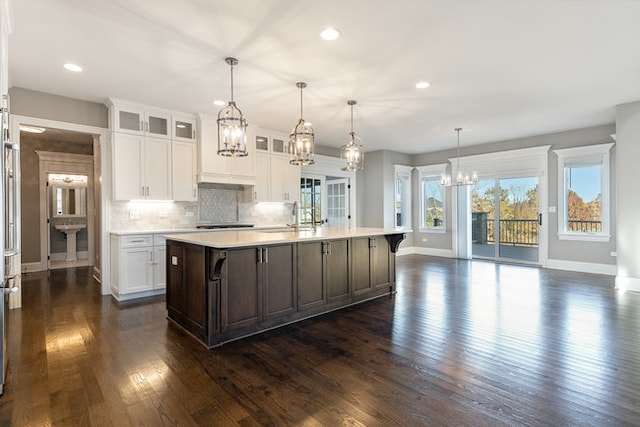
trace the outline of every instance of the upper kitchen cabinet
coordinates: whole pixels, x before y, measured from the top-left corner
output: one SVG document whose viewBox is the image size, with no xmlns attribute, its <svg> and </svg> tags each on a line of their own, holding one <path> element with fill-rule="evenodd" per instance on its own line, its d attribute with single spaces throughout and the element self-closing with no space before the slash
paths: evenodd
<svg viewBox="0 0 640 427">
<path fill-rule="evenodd" d="M 228 157 L 217 155 L 218 147 L 217 124 L 216 117 L 199 114 L 197 121 L 198 161 L 198 182 L 225 183 L 248 185 L 254 185 L 256 181 L 256 146 L 253 142 L 255 139 L 255 130 L 249 128 L 247 137 L 250 142 L 248 145 L 248 156 L 242 157 Z"/>
<path fill-rule="evenodd" d="M 172 190 L 173 200 L 178 201 L 197 201 L 197 182 L 196 178 L 197 172 L 197 153 L 196 144 L 180 141 L 172 141 Z"/>
<path fill-rule="evenodd" d="M 115 133 L 113 137 L 112 153 L 113 165 L 113 200 L 147 199 L 152 200 L 171 200 L 171 141 L 157 138 L 146 138 L 141 136 Z"/>
<path fill-rule="evenodd" d="M 172 139 L 175 141 L 191 142 L 194 143 L 196 142 L 196 121 L 194 117 L 174 115 L 172 117 Z"/>
<path fill-rule="evenodd" d="M 111 107 L 112 119 L 112 131 L 140 135 L 146 135 L 158 138 L 172 139 L 171 129 L 171 112 L 140 105 L 112 99 L 109 99 L 109 106 Z"/>
</svg>

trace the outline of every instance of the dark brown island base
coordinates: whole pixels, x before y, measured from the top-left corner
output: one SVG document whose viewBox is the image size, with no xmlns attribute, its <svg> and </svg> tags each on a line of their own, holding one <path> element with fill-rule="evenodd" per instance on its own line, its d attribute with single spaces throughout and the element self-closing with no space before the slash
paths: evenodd
<svg viewBox="0 0 640 427">
<path fill-rule="evenodd" d="M 208 348 L 219 346 L 226 342 L 395 292 L 395 258 L 400 242 L 405 239 L 405 234 L 397 231 L 372 228 L 328 228 L 315 231 L 238 231 L 167 236 L 167 277 L 166 302 L 169 319 L 195 337 Z"/>
</svg>

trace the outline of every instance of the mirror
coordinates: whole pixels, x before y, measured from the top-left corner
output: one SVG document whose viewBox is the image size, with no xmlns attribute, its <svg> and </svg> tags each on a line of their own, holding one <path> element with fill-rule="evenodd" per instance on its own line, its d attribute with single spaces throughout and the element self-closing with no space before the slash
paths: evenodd
<svg viewBox="0 0 640 427">
<path fill-rule="evenodd" d="M 86 187 L 71 187 L 51 186 L 51 195 L 52 217 L 82 217 L 86 216 Z"/>
</svg>

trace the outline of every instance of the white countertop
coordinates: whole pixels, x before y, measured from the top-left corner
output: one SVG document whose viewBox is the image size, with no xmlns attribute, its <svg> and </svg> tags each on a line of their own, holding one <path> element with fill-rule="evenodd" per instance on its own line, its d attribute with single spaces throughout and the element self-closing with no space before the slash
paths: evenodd
<svg viewBox="0 0 640 427">
<path fill-rule="evenodd" d="M 264 230 L 246 231 L 224 231 L 213 233 L 202 233 L 178 235 L 169 235 L 164 237 L 172 240 L 205 246 L 219 248 L 224 248 L 252 246 L 290 242 L 334 239 L 371 236 L 393 234 L 402 234 L 406 232 L 393 229 L 373 228 L 367 228 L 359 227 L 357 228 L 319 228 L 315 231 L 311 230 L 289 231 Z"/>
<path fill-rule="evenodd" d="M 194 228 L 196 227 L 182 228 L 158 229 L 126 230 L 111 230 L 110 234 L 121 236 L 128 235 L 151 234 L 167 234 L 165 235 L 184 233 L 217 233 L 229 231 L 241 231 L 264 230 L 276 230 L 289 228 L 285 225 L 274 225 L 270 226 L 260 226 L 237 228 L 204 229 Z"/>
</svg>

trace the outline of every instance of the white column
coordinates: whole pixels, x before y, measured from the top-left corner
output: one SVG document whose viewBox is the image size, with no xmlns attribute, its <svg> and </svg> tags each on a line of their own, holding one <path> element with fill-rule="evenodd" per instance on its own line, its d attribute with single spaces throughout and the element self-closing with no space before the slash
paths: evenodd
<svg viewBox="0 0 640 427">
<path fill-rule="evenodd" d="M 638 186 L 640 182 L 640 101 L 634 102 L 617 106 L 616 115 L 615 177 L 616 181 L 616 238 L 617 262 L 618 270 L 616 280 L 616 288 L 640 292 L 640 196 L 638 192 Z"/>
</svg>

